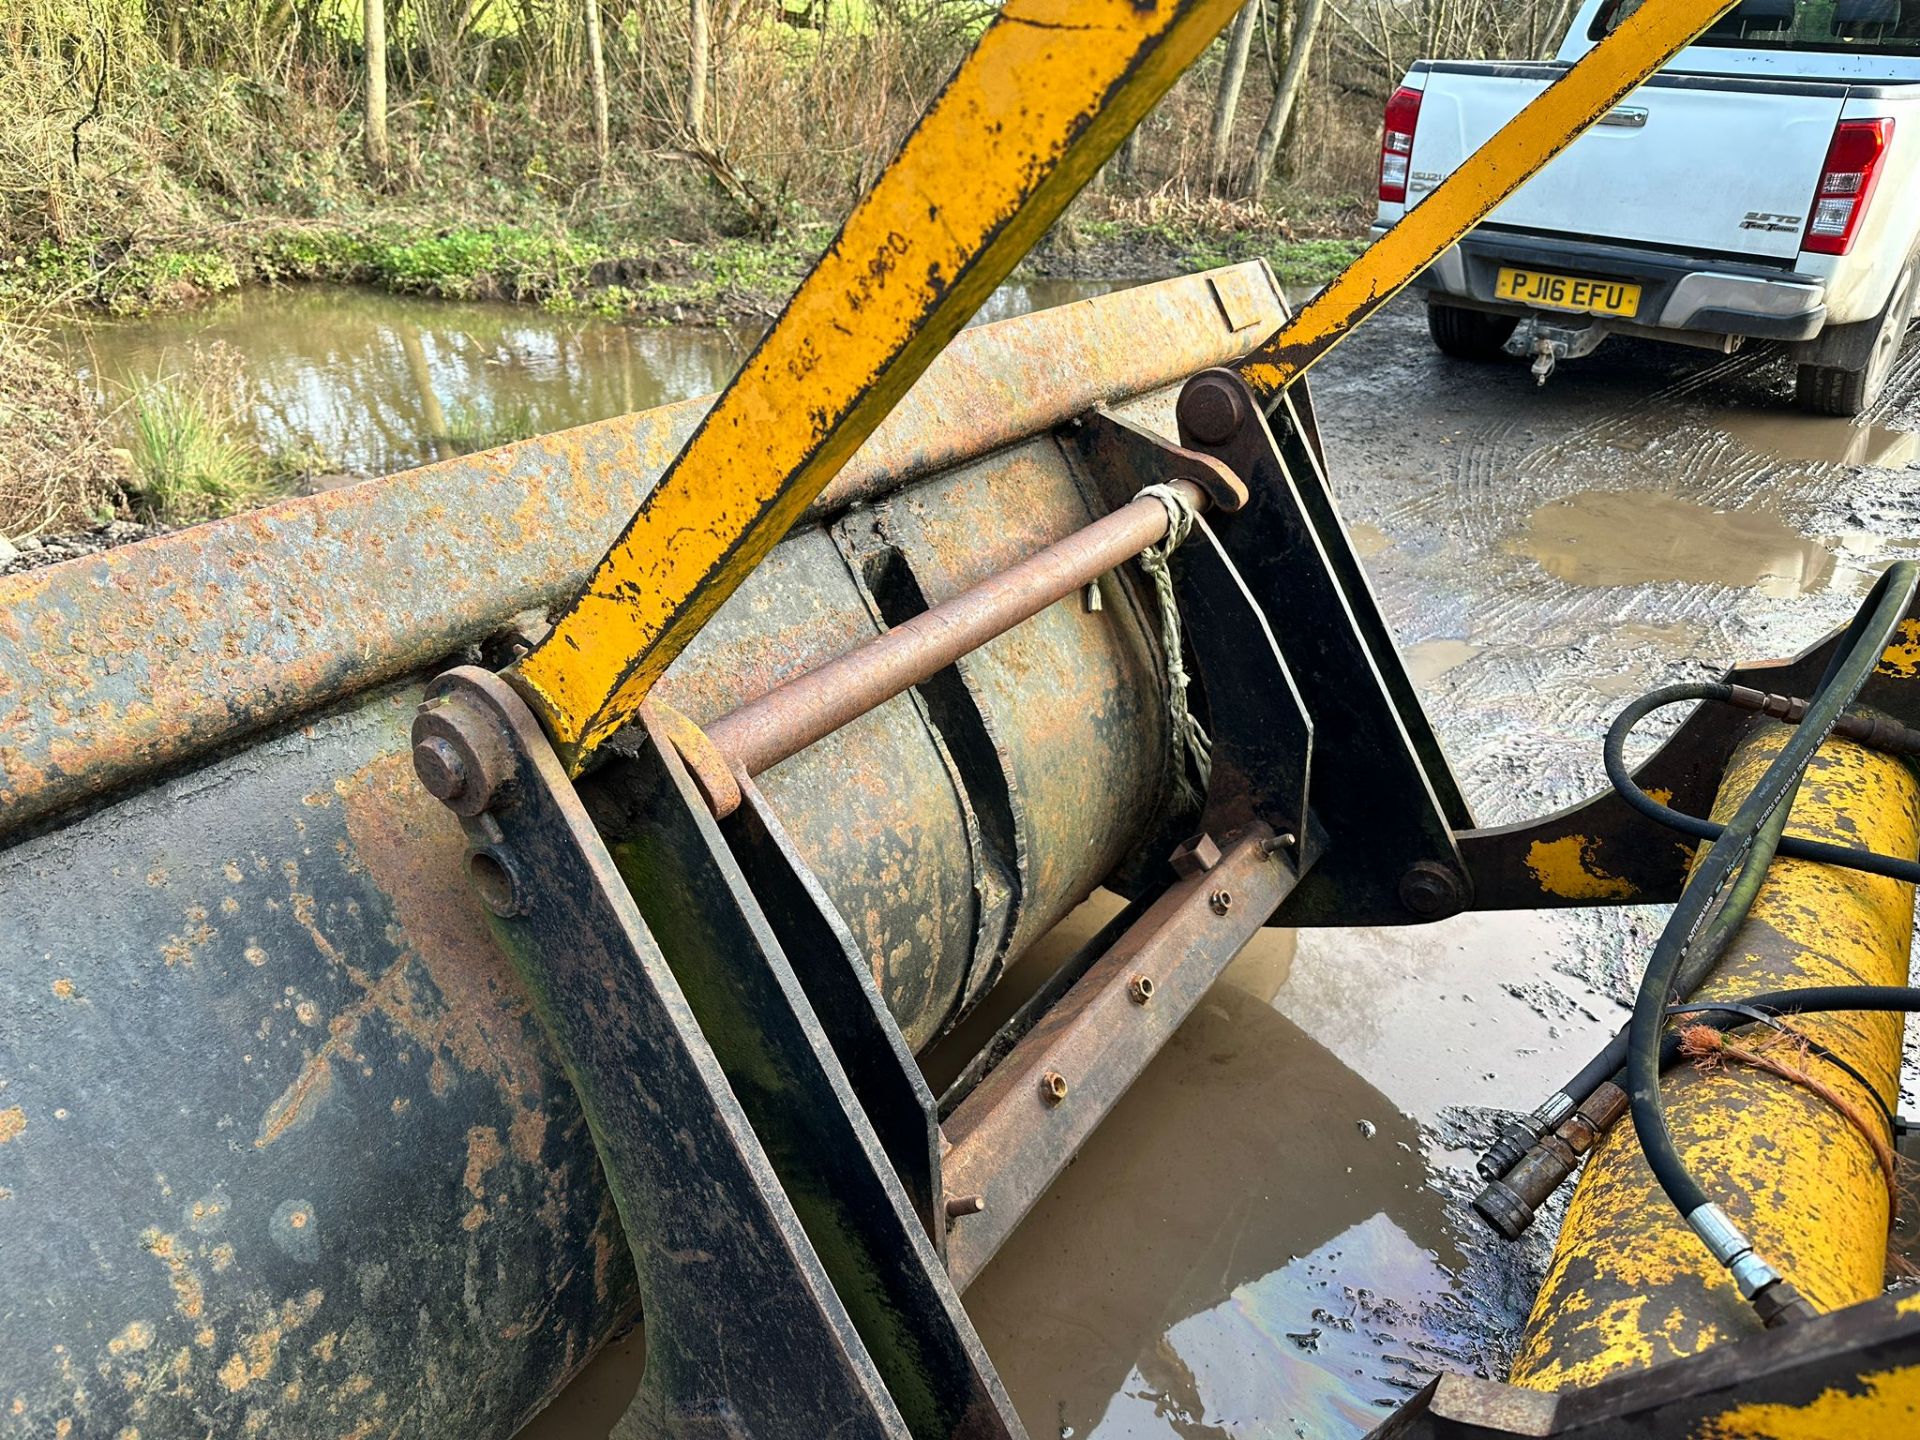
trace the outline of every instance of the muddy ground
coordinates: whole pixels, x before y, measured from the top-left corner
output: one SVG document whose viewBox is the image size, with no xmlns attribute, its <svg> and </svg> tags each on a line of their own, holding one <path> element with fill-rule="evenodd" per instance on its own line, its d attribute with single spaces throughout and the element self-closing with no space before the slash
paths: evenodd
<svg viewBox="0 0 1920 1440">
<path fill-rule="evenodd" d="M 1617 1024 L 1662 913 L 1620 910 L 1463 918 L 1420 929 L 1279 936 L 1236 967 L 967 1299 L 1035 1436 L 1358 1436 L 1436 1367 L 1501 1375 L 1550 1249 L 1551 1223 L 1516 1248 L 1491 1240 L 1466 1210 L 1473 1147 L 1494 1107 L 1529 1107 L 1567 1076 Z M 1920 495 L 1912 485 L 1920 426 L 1920 343 L 1911 346 L 1877 411 L 1856 424 L 1803 416 L 1791 407 L 1792 368 L 1767 348 L 1728 356 L 1616 340 L 1536 389 L 1523 362 L 1481 367 L 1445 359 L 1430 346 L 1418 302 L 1398 301 L 1316 371 L 1315 388 L 1337 493 L 1480 822 L 1510 822 L 1568 803 L 1602 786 L 1600 736 L 1624 700 L 1653 686 L 1800 649 L 1844 621 L 1885 562 L 1920 549 Z"/>
<path fill-rule="evenodd" d="M 1662 919 L 1658 911 L 1618 910 L 1462 918 L 1421 929 L 1270 934 L 1241 958 L 965 1298 L 1033 1437 L 1348 1437 L 1362 1435 L 1438 1368 L 1501 1375 L 1550 1249 L 1551 1222 L 1516 1249 L 1490 1239 L 1466 1211 L 1473 1146 L 1497 1108 L 1528 1108 L 1565 1078 L 1626 1015 L 1621 1003 Z M 1910 347 L 1880 407 L 1860 423 L 1805 418 L 1791 407 L 1791 370 L 1765 348 L 1728 357 L 1617 340 L 1536 390 L 1522 362 L 1480 368 L 1442 358 L 1429 346 L 1419 305 L 1403 299 L 1372 321 L 1317 371 L 1314 383 L 1338 494 L 1411 665 L 1482 824 L 1518 820 L 1598 789 L 1602 729 L 1626 698 L 1664 682 L 1719 671 L 1732 659 L 1791 654 L 1842 622 L 1885 562 L 1920 549 L 1920 502 L 1911 468 L 1920 433 L 1920 343 Z M 546 1419 L 574 1435 L 594 1402 L 616 1413 L 622 1384 L 600 1367 Z M 1068 927 L 1087 934 L 1109 909 L 1098 897 Z"/>
</svg>

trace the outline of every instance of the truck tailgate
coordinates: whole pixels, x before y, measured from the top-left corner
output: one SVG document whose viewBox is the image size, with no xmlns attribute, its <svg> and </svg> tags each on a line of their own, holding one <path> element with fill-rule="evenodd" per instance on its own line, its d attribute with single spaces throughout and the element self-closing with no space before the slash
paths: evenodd
<svg viewBox="0 0 1920 1440">
<path fill-rule="evenodd" d="M 1686 250 L 1791 260 L 1798 252 L 1807 213 L 1846 92 L 1843 85 L 1664 75 L 1638 90 L 1490 216 L 1490 224 Z M 1560 65 L 1495 66 L 1433 62 L 1429 70 L 1411 157 L 1410 200 L 1439 181 L 1564 70 Z"/>
</svg>

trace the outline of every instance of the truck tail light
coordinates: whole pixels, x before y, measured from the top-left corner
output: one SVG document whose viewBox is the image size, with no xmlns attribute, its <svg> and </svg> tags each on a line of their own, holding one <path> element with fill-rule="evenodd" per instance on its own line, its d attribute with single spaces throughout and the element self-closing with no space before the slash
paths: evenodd
<svg viewBox="0 0 1920 1440">
<path fill-rule="evenodd" d="M 1808 252 L 1843 256 L 1849 253 L 1871 195 L 1895 126 L 1891 118 L 1841 121 L 1835 126 L 1801 249 Z"/>
<path fill-rule="evenodd" d="M 1380 158 L 1379 198 L 1385 202 L 1404 203 L 1407 195 L 1410 159 L 1422 96 L 1419 90 L 1402 87 L 1391 96 L 1386 107 Z"/>
</svg>

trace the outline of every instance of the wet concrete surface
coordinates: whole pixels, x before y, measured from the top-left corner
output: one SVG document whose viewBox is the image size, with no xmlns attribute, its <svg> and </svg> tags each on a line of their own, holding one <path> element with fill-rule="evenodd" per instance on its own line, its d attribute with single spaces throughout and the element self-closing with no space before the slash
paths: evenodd
<svg viewBox="0 0 1920 1440">
<path fill-rule="evenodd" d="M 1267 933 L 1239 959 L 971 1289 L 966 1302 L 1034 1440 L 1361 1436 L 1437 1369 L 1501 1376 L 1553 1242 L 1554 1211 L 1517 1247 L 1494 1240 L 1467 1212 L 1473 1156 L 1500 1110 L 1529 1107 L 1568 1076 L 1626 1016 L 1622 1002 L 1663 918 L 1658 910 L 1464 916 L 1427 928 Z M 1417 302 L 1401 299 L 1372 320 L 1314 374 L 1336 491 L 1411 669 L 1482 824 L 1521 820 L 1599 789 L 1602 730 L 1624 699 L 1665 681 L 1717 672 L 1733 659 L 1790 654 L 1843 622 L 1882 565 L 1920 549 L 1920 495 L 1911 483 L 1920 423 L 1920 345 L 1908 346 L 1882 404 L 1859 424 L 1804 416 L 1791 408 L 1791 369 L 1765 349 L 1726 357 L 1616 340 L 1536 390 L 1523 364 L 1468 366 L 1431 350 Z M 613 1434 L 645 1353 L 638 1335 L 608 1349 L 524 1435 L 544 1440 Z M 1096 895 L 989 1002 L 1008 1010 L 1048 963 L 1097 928 L 1119 901 Z"/>
</svg>

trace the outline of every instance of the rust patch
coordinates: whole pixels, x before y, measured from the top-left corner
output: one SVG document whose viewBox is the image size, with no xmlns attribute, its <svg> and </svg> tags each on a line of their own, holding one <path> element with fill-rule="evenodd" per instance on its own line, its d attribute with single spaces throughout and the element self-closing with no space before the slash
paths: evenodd
<svg viewBox="0 0 1920 1440">
<path fill-rule="evenodd" d="M 169 1273 L 169 1281 L 175 1295 L 175 1307 L 184 1318 L 200 1319 L 205 1309 L 204 1286 L 199 1277 L 188 1264 L 181 1244 L 175 1236 L 151 1228 L 142 1233 L 142 1245 L 165 1265 Z"/>
<path fill-rule="evenodd" d="M 77 997 L 77 990 L 71 978 L 62 977 L 53 981 L 51 986 L 52 992 L 58 998 L 71 1000 Z"/>
<path fill-rule="evenodd" d="M 320 1290 L 314 1289 L 281 1305 L 273 1321 L 256 1333 L 245 1336 L 217 1373 L 222 1384 L 230 1393 L 238 1393 L 269 1374 L 277 1361 L 281 1345 L 286 1335 L 307 1323 L 319 1309 L 324 1297 Z"/>
<path fill-rule="evenodd" d="M 527 997 L 511 967 L 494 944 L 480 908 L 464 881 L 465 840 L 456 822 L 417 784 L 407 752 L 382 756 L 356 774 L 336 782 L 354 855 L 392 905 L 406 961 L 418 966 L 442 1003 L 434 1006 L 412 988 L 381 1007 L 389 1020 L 430 1054 L 427 1083 L 434 1096 L 446 1095 L 462 1075 L 480 1075 L 496 1086 L 511 1115 L 507 1141 L 516 1160 L 536 1161 L 545 1127 L 541 1055 Z"/>
<path fill-rule="evenodd" d="M 141 1320 L 131 1322 L 116 1336 L 108 1341 L 108 1352 L 116 1356 L 147 1350 L 155 1336 L 151 1323 Z"/>
<path fill-rule="evenodd" d="M 469 1129 L 467 1135 L 468 1154 L 462 1181 L 469 1193 L 477 1199 L 485 1199 L 485 1177 L 503 1158 L 504 1152 L 497 1129 L 490 1126 L 476 1126 Z"/>
<path fill-rule="evenodd" d="M 0 1111 L 0 1145 L 9 1142 L 26 1128 L 27 1120 L 24 1110 L 21 1106 L 16 1105 Z"/>
</svg>

